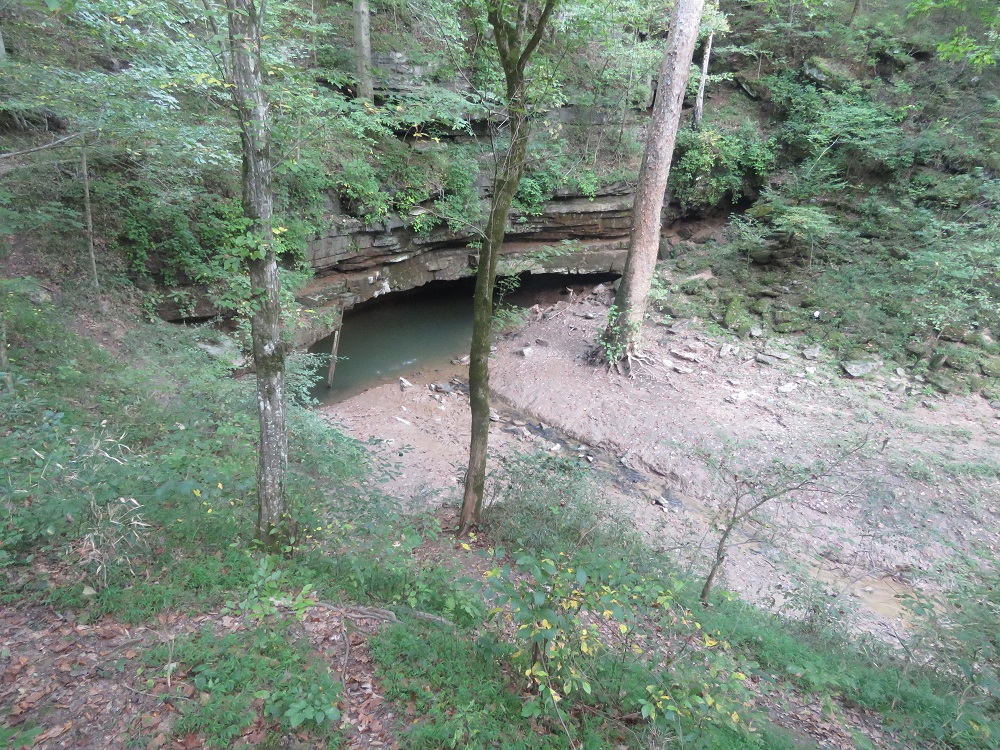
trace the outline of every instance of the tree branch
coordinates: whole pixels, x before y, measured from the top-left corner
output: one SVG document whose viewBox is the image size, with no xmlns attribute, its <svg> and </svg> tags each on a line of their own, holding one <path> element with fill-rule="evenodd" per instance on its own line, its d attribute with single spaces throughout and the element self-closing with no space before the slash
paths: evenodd
<svg viewBox="0 0 1000 750">
<path fill-rule="evenodd" d="M 496 40 L 499 54 L 500 54 L 502 67 L 506 70 L 510 57 L 515 34 L 513 30 L 502 14 L 502 9 L 491 7 L 487 13 L 488 20 L 494 31 L 494 36 Z"/>
<path fill-rule="evenodd" d="M 547 0 L 536 26 L 534 33 L 525 46 L 518 61 L 518 66 L 523 69 L 523 67 L 540 42 L 548 22 L 548 20 L 555 7 L 557 0 Z"/>
<path fill-rule="evenodd" d="M 12 158 L 49 149 L 58 147 L 70 141 L 85 135 L 85 133 L 76 133 L 64 137 L 43 145 L 18 151 L 4 153 L 0 155 L 0 160 L 5 159 Z"/>
</svg>

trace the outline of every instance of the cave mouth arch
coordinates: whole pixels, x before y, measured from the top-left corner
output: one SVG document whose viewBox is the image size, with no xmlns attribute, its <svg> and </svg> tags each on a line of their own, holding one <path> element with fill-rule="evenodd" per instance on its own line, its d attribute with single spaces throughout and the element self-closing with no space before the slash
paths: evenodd
<svg viewBox="0 0 1000 750">
<path fill-rule="evenodd" d="M 405 291 L 383 295 L 360 304 L 345 312 L 338 342 L 338 359 L 332 386 L 326 384 L 327 365 L 317 367 L 312 395 L 322 404 L 332 404 L 415 372 L 452 371 L 452 361 L 468 354 L 472 329 L 472 298 L 475 279 L 465 278 L 454 281 L 437 281 Z M 612 284 L 618 274 L 584 274 L 526 273 L 519 275 L 518 288 L 503 296 L 502 304 L 525 308 L 535 304 L 550 305 L 574 295 L 583 295 L 599 284 Z M 333 334 L 308 347 L 311 353 L 329 355 L 334 341 Z"/>
</svg>

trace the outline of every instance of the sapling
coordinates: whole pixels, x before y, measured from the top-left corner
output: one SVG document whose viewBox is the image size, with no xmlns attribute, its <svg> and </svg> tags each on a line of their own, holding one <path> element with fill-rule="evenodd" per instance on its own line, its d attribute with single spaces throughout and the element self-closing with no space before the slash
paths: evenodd
<svg viewBox="0 0 1000 750">
<path fill-rule="evenodd" d="M 738 463 L 735 446 L 727 445 L 722 460 L 715 464 L 716 475 L 726 491 L 715 520 L 721 528 L 721 534 L 716 544 L 711 565 L 700 594 L 700 602 L 706 607 L 715 581 L 725 562 L 734 532 L 746 520 L 750 519 L 767 506 L 795 495 L 814 493 L 850 494 L 849 490 L 836 489 L 831 481 L 844 475 L 849 464 L 862 453 L 868 442 L 867 435 L 857 442 L 840 448 L 831 462 L 817 461 L 807 467 L 788 465 L 778 459 L 759 469 L 752 469 Z"/>
</svg>

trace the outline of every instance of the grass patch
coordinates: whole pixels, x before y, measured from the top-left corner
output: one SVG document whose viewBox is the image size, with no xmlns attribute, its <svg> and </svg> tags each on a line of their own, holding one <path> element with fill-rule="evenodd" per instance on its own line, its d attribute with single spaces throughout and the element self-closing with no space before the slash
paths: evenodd
<svg viewBox="0 0 1000 750">
<path fill-rule="evenodd" d="M 255 508 L 256 422 L 252 380 L 232 380 L 228 366 L 220 365 L 197 346 L 205 331 L 131 321 L 137 330 L 126 337 L 119 353 L 107 352 L 71 330 L 75 311 L 34 301 L 30 285 L 3 299 L 15 391 L 0 390 L 0 567 L 30 567 L 40 555 L 49 561 L 46 581 L 22 577 L 23 588 L 5 593 L 5 597 L 41 596 L 56 605 L 84 608 L 93 616 L 111 614 L 136 623 L 165 609 L 206 606 L 221 599 L 223 593 L 246 586 L 253 562 L 250 556 Z M 337 540 L 345 532 L 337 517 L 365 520 L 381 507 L 366 474 L 378 476 L 391 465 L 372 470 L 365 447 L 329 428 L 305 403 L 293 400 L 289 405 L 292 459 L 288 480 L 289 501 L 302 533 L 298 543 L 303 549 L 315 548 L 322 538 Z M 303 392 L 296 384 L 305 368 L 292 368 L 290 391 Z M 326 486 L 338 487 L 335 506 L 327 495 Z"/>
<path fill-rule="evenodd" d="M 984 648 L 994 640 L 985 624 L 991 600 L 980 592 L 969 600 L 988 602 L 944 629 L 951 647 L 900 653 L 869 639 L 845 636 L 837 623 L 819 624 L 778 617 L 724 596 L 713 597 L 713 607 L 703 610 L 695 599 L 699 582 L 662 583 L 672 578 L 670 560 L 639 545 L 643 571 L 660 571 L 656 592 L 673 621 L 664 631 L 679 639 L 692 622 L 713 643 L 725 644 L 716 656 L 705 648 L 698 676 L 684 660 L 669 663 L 659 679 L 671 684 L 674 698 L 686 683 L 695 695 L 712 695 L 718 702 L 737 707 L 743 699 L 737 685 L 727 681 L 724 674 L 741 670 L 767 684 L 832 699 L 882 715 L 885 727 L 900 743 L 931 742 L 965 750 L 986 750 L 999 729 L 996 698 L 990 686 L 995 669 L 995 650 Z M 609 537 L 596 533 L 592 544 L 581 545 L 578 540 L 589 537 L 598 508 L 593 490 L 549 505 L 539 501 L 552 488 L 566 488 L 566 466 L 543 458 L 513 462 L 500 486 L 516 488 L 501 500 L 502 539 L 513 542 L 507 530 L 538 526 L 527 539 L 541 539 L 546 532 L 564 548 L 549 545 L 519 557 L 512 581 L 528 577 L 500 603 L 512 607 L 513 619 L 530 633 L 518 657 L 509 657 L 519 675 L 532 665 L 525 655 L 532 645 L 579 637 L 562 612 L 570 596 L 583 606 L 591 587 L 606 592 L 636 613 L 632 616 L 612 616 L 638 634 L 641 619 L 661 621 L 654 601 L 642 600 L 642 587 L 649 585 L 634 565 L 613 580 L 596 573 L 604 566 L 622 565 L 617 523 L 612 523 Z M 742 723 L 704 720 L 698 709 L 652 725 L 668 735 L 679 726 L 689 738 L 696 735 L 709 747 L 794 747 L 794 740 L 758 716 L 754 723 L 762 731 L 746 735 Z M 596 662 L 572 661 L 577 672 L 594 681 L 587 696 L 601 696 L 596 704 L 611 714 L 632 688 L 626 684 L 629 659 L 621 655 L 617 672 L 618 696 L 603 696 L 610 679 Z M 539 681 L 543 691 L 558 673 L 554 657 L 542 656 L 547 678 Z M 960 677 L 964 664 L 977 664 L 974 685 Z M 566 583 L 567 571 L 581 571 L 581 580 Z M 930 611 L 913 604 L 917 615 Z M 635 552 L 625 547 L 624 556 L 629 559 Z M 519 610 L 531 613 L 519 620 Z"/>
<path fill-rule="evenodd" d="M 741 602 L 719 599 L 702 617 L 704 626 L 722 634 L 748 661 L 757 665 L 757 673 L 765 680 L 776 678 L 792 683 L 808 693 L 833 696 L 848 703 L 876 711 L 884 717 L 885 728 L 905 743 L 908 737 L 944 743 L 948 747 L 985 749 L 991 747 L 991 736 L 999 730 L 995 702 L 983 689 L 970 690 L 969 685 L 943 671 L 944 664 L 921 665 L 918 660 L 910 661 L 881 644 L 858 637 L 849 639 L 835 630 L 835 625 L 818 631 L 768 614 Z"/>
<path fill-rule="evenodd" d="M 303 535 L 289 559 L 257 558 L 250 542 L 253 517 L 253 407 L 249 383 L 234 382 L 195 346 L 198 333 L 154 325 L 128 340 L 121 358 L 68 331 L 66 312 L 16 295 L 8 301 L 16 391 L 0 396 L 0 567 L 17 568 L 18 590 L 4 592 L 7 602 L 31 596 L 78 611 L 81 619 L 109 616 L 136 623 L 168 610 L 214 611 L 225 605 L 253 619 L 252 628 L 231 634 L 205 630 L 157 650 L 148 662 L 154 684 L 172 662 L 182 666 L 171 675 L 209 696 L 204 701 L 184 702 L 175 731 L 201 733 L 213 746 L 227 746 L 248 732 L 262 710 L 272 736 L 307 726 L 319 740 L 328 739 L 339 688 L 294 630 L 268 607 L 273 598 L 320 597 L 437 613 L 471 631 L 408 620 L 384 629 L 371 644 L 388 696 L 415 719 L 406 737 L 408 747 L 598 748 L 675 746 L 693 741 L 705 747 L 781 749 L 795 746 L 795 739 L 752 712 L 740 673 L 879 712 L 901 742 L 928 741 L 963 750 L 985 750 L 999 732 L 997 702 L 985 678 L 995 673 L 995 652 L 983 651 L 996 606 L 987 586 L 968 585 L 977 613 L 938 629 L 940 647 L 908 660 L 874 644 L 821 633 L 719 597 L 707 611 L 694 604 L 694 583 L 680 579 L 671 560 L 644 545 L 628 517 L 609 511 L 588 467 L 567 458 L 516 457 L 492 474 L 487 518 L 489 539 L 502 548 L 487 588 L 415 552 L 443 532 L 431 517 L 401 517 L 365 477 L 373 463 L 362 447 L 325 427 L 302 404 L 294 406 L 291 493 Z M 322 490 L 324 486 L 338 487 L 336 503 Z M 982 468 L 962 467 L 959 471 L 987 477 Z"/>
<path fill-rule="evenodd" d="M 439 626 L 421 622 L 407 622 L 384 628 L 370 641 L 386 696 L 403 708 L 410 721 L 404 745 L 415 750 L 436 750 L 443 747 L 501 747 L 513 750 L 533 748 L 559 750 L 570 747 L 563 734 L 547 730 L 537 731 L 521 718 L 523 699 L 517 691 L 511 689 L 509 678 L 501 668 L 499 658 L 505 651 L 487 638 L 475 643 Z"/>
</svg>

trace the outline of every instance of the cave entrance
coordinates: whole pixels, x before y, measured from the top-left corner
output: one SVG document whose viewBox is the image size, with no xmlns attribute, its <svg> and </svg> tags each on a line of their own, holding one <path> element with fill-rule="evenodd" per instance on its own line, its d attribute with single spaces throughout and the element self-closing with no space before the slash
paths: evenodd
<svg viewBox="0 0 1000 750">
<path fill-rule="evenodd" d="M 326 384 L 326 366 L 317 371 L 313 396 L 324 404 L 335 403 L 377 386 L 417 372 L 427 372 L 451 367 L 451 362 L 468 354 L 472 333 L 472 302 L 474 278 L 448 282 L 433 282 L 409 291 L 386 295 L 369 301 L 345 313 L 339 336 L 338 359 L 332 386 Z M 571 291 L 577 295 L 585 293 L 598 284 L 613 282 L 618 276 L 610 274 L 527 274 L 520 275 L 517 289 L 503 296 L 503 304 L 525 308 L 537 304 L 548 305 L 569 297 Z M 332 335 L 317 342 L 308 351 L 328 355 L 335 339 Z"/>
</svg>

